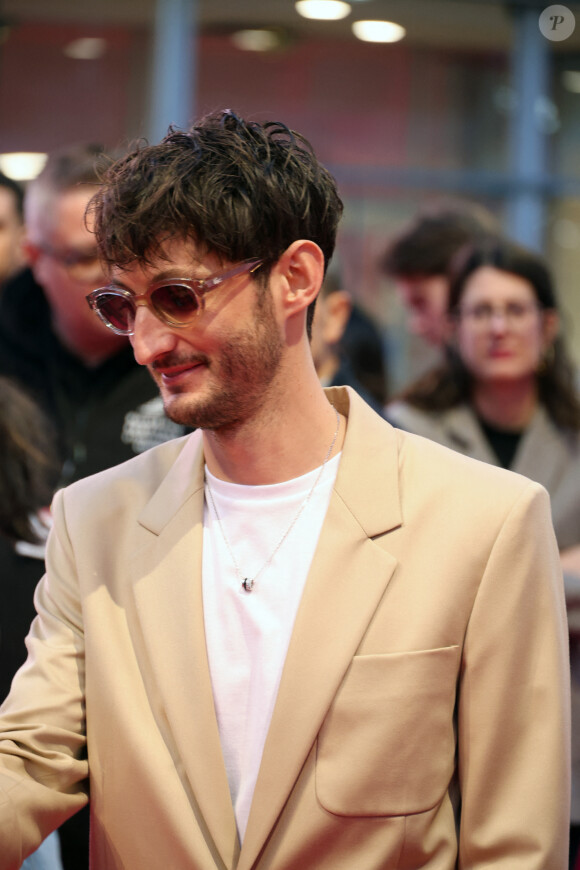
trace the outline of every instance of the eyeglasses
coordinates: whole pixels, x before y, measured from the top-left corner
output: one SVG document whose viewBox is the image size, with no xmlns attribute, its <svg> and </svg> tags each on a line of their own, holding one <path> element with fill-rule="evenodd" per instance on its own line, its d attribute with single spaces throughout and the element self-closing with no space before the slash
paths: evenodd
<svg viewBox="0 0 580 870">
<path fill-rule="evenodd" d="M 227 271 L 204 279 L 174 279 L 157 282 L 151 286 L 145 294 L 136 295 L 123 288 L 111 285 L 92 291 L 86 298 L 90 307 L 110 330 L 120 335 L 132 335 L 134 331 L 136 312 L 139 305 L 145 305 L 164 323 L 172 327 L 184 327 L 191 323 L 203 308 L 205 295 L 230 279 L 245 273 L 251 273 L 264 263 L 261 259 L 253 259 L 242 263 Z"/>
<path fill-rule="evenodd" d="M 536 302 L 525 302 L 511 301 L 502 306 L 494 306 L 486 302 L 458 309 L 458 317 L 467 321 L 476 329 L 485 330 L 489 328 L 494 318 L 501 317 L 507 326 L 515 330 L 525 327 L 532 314 L 536 313 L 540 309 Z"/>
</svg>

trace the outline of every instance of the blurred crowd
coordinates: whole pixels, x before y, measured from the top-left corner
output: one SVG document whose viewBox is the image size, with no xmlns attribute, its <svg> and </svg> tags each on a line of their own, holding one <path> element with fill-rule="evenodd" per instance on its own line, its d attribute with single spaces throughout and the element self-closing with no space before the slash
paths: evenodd
<svg viewBox="0 0 580 870">
<path fill-rule="evenodd" d="M 577 375 L 568 351 L 551 267 L 543 258 L 506 238 L 494 217 L 476 203 L 440 202 L 422 210 L 394 238 L 386 239 L 379 269 L 396 290 L 407 313 L 407 329 L 437 349 L 438 364 L 395 395 L 389 394 L 388 336 L 357 301 L 357 288 L 345 287 L 339 266 L 330 266 L 317 305 L 312 340 L 313 360 L 323 385 L 349 384 L 394 425 L 434 440 L 468 456 L 518 472 L 545 485 L 551 497 L 554 526 L 560 550 L 569 617 L 574 733 L 570 868 L 574 867 L 580 834 L 580 404 Z M 25 636 L 34 614 L 33 591 L 44 570 L 44 543 L 50 527 L 50 502 L 55 489 L 123 461 L 165 440 L 185 434 L 185 430 L 166 418 L 156 387 L 145 369 L 136 364 L 127 339 L 106 329 L 89 309 L 85 296 L 106 282 L 85 211 L 109 155 L 99 146 L 77 146 L 51 154 L 42 173 L 23 190 L 13 180 L 0 175 L 0 442 L 3 446 L 0 475 L 0 700 L 8 694 L 12 677 L 26 658 Z M 27 870 L 85 870 L 88 866 L 88 816 L 83 810 L 22 865 Z"/>
</svg>

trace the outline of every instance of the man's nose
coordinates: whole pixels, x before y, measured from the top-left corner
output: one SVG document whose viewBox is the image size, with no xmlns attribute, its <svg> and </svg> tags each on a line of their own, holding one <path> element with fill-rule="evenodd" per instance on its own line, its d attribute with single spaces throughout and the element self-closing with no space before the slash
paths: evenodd
<svg viewBox="0 0 580 870">
<path fill-rule="evenodd" d="M 142 365 L 149 366 L 156 358 L 170 351 L 174 350 L 178 339 L 174 329 L 160 321 L 146 305 L 138 305 L 136 308 L 134 324 L 134 332 L 130 339 L 136 361 Z"/>
</svg>

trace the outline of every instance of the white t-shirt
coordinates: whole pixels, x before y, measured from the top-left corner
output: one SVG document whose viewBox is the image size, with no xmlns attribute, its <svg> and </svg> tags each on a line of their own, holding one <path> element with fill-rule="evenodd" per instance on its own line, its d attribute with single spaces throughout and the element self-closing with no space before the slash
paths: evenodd
<svg viewBox="0 0 580 870">
<path fill-rule="evenodd" d="M 297 610 L 327 509 L 339 464 L 339 454 L 328 462 L 309 501 L 268 566 L 260 572 L 295 517 L 317 478 L 320 468 L 298 478 L 275 485 L 249 486 L 222 481 L 205 469 L 223 529 L 241 573 L 239 577 L 207 493 L 204 514 L 203 561 L 202 565 L 204 616 L 209 664 L 220 737 L 240 839 L 244 836 L 261 759 Z M 256 578 L 253 591 L 248 593 L 240 586 L 243 577 Z"/>
</svg>

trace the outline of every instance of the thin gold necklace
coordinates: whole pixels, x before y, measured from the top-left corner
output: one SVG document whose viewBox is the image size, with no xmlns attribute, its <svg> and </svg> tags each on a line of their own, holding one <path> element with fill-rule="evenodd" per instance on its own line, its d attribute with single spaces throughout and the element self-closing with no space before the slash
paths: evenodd
<svg viewBox="0 0 580 870">
<path fill-rule="evenodd" d="M 321 478 L 336 442 L 340 426 L 340 417 L 335 407 L 336 421 L 336 429 L 320 470 L 309 492 L 291 521 L 288 527 L 281 537 L 265 562 L 253 577 L 243 577 L 234 553 L 224 529 L 213 495 L 209 480 L 206 475 L 205 483 L 208 496 L 223 539 L 235 570 L 237 578 L 245 592 L 250 593 L 253 589 L 256 581 L 271 563 L 284 542 L 294 527 L 310 500 Z"/>
</svg>

